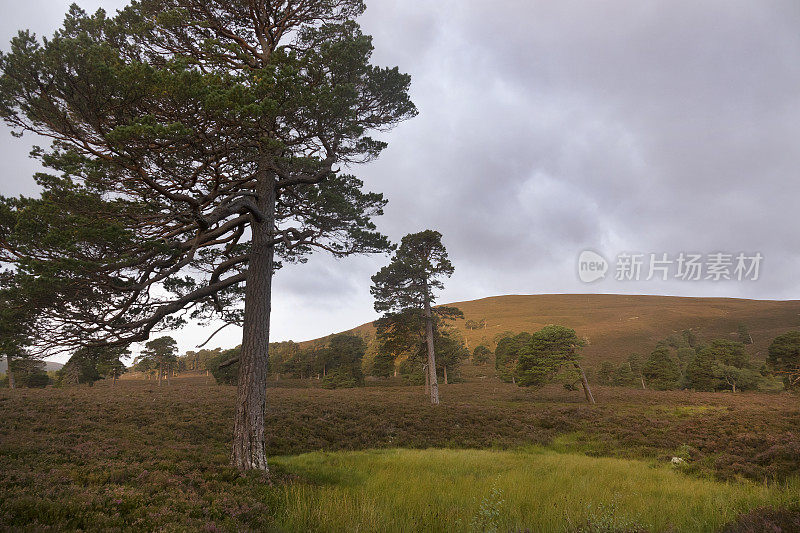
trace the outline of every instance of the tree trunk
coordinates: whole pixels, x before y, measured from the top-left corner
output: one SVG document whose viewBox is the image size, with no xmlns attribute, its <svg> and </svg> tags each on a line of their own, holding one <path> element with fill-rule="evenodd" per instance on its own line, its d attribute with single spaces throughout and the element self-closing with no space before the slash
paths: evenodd
<svg viewBox="0 0 800 533">
<path fill-rule="evenodd" d="M 594 399 L 586 377 L 585 373 L 578 363 L 574 363 L 574 367 L 579 371 L 581 379 L 582 386 L 586 397 L 587 402 L 594 404 L 596 403 Z"/>
<path fill-rule="evenodd" d="M 435 357 L 434 346 L 434 334 L 432 313 L 430 303 L 430 299 L 427 295 L 427 283 L 426 286 L 425 312 L 426 324 L 426 336 L 428 356 L 428 371 L 430 378 L 430 397 L 432 405 L 439 405 L 439 400 L 438 381 L 437 381 Z"/>
<path fill-rule="evenodd" d="M 643 391 L 644 390 L 646 390 L 646 385 L 642 374 L 640 374 L 640 378 Z"/>
<path fill-rule="evenodd" d="M 161 386 L 163 377 L 163 372 L 162 365 L 163 364 L 159 363 L 158 368 L 158 386 Z"/>
<path fill-rule="evenodd" d="M 116 373 L 115 372 L 112 376 L 112 388 L 116 384 L 118 377 Z"/>
<path fill-rule="evenodd" d="M 430 375 L 428 371 L 428 366 L 427 364 L 423 366 L 424 380 L 424 390 L 426 395 L 430 395 Z"/>
<path fill-rule="evenodd" d="M 7 355 L 7 372 L 9 387 L 11 389 L 15 389 L 15 381 L 11 366 L 12 366 L 12 357 L 9 355 Z"/>
<path fill-rule="evenodd" d="M 170 387 L 171 385 L 171 379 L 173 372 L 173 371 L 171 367 L 168 367 L 166 374 L 167 379 L 167 383 Z"/>
<path fill-rule="evenodd" d="M 448 383 L 448 377 L 446 364 L 443 368 L 444 376 L 443 374 L 444 380 L 444 384 L 447 385 Z"/>
<path fill-rule="evenodd" d="M 273 240 L 275 200 L 274 178 L 262 170 L 258 183 L 256 204 L 264 217 L 260 222 L 254 216 L 251 225 L 252 236 L 245 295 L 245 311 L 236 404 L 231 463 L 240 470 L 259 470 L 268 471 L 265 446 L 264 427 L 271 305 L 271 290 L 274 256 Z"/>
</svg>

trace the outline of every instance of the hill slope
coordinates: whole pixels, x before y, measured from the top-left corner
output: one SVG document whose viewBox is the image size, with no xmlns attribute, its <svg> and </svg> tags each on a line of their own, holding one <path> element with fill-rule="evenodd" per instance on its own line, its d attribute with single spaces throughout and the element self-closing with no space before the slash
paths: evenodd
<svg viewBox="0 0 800 533">
<path fill-rule="evenodd" d="M 692 329 L 702 341 L 720 337 L 737 340 L 737 327 L 743 323 L 749 330 L 754 342 L 749 351 L 755 357 L 762 359 L 766 357 L 767 348 L 774 337 L 791 329 L 800 329 L 800 301 L 772 301 L 723 298 L 699 298 L 656 296 L 593 294 L 586 295 L 564 294 L 560 295 L 517 295 L 499 296 L 449 304 L 461 308 L 466 319 L 455 321 L 454 325 L 463 335 L 470 349 L 482 342 L 493 347 L 496 338 L 504 332 L 535 331 L 548 324 L 560 324 L 575 329 L 579 335 L 588 339 L 589 345 L 582 351 L 589 366 L 596 366 L 603 360 L 620 361 L 633 352 L 648 354 L 657 342 L 672 334 L 679 334 L 686 329 Z M 480 321 L 487 320 L 484 329 L 472 330 L 466 328 L 466 320 Z M 350 330 L 361 333 L 374 333 L 372 324 L 365 324 Z"/>
<path fill-rule="evenodd" d="M 60 363 L 48 361 L 43 361 L 45 364 L 45 371 L 56 371 L 62 368 L 64 365 Z M 4 356 L 0 362 L 0 373 L 5 373 L 7 366 L 7 361 Z"/>
</svg>

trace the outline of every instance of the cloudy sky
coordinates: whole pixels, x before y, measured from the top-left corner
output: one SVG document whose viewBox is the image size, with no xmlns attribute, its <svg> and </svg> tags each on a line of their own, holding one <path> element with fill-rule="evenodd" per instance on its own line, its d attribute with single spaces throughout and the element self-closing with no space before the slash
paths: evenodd
<svg viewBox="0 0 800 533">
<path fill-rule="evenodd" d="M 390 146 L 379 161 L 356 170 L 372 190 L 384 192 L 391 201 L 379 227 L 393 239 L 428 227 L 441 231 L 457 271 L 439 300 L 449 302 L 502 294 L 603 292 L 788 299 L 800 297 L 800 239 L 797 235 L 797 208 L 800 191 L 800 4 L 795 0 L 754 2 L 730 0 L 597 1 L 503 0 L 371 0 L 361 25 L 374 37 L 376 64 L 399 67 L 413 76 L 412 94 L 421 114 L 386 136 Z M 303 340 L 346 329 L 375 318 L 369 292 L 370 276 L 389 260 L 385 256 L 333 260 L 319 254 L 307 264 L 281 270 L 276 281 L 272 338 Z M 709 255 L 714 253 L 763 255 L 757 280 L 686 281 L 670 269 L 667 280 L 647 280 L 649 253 L 676 259 L 681 252 Z M 0 41 L 5 44 L 22 27 L 46 35 L 56 28 L 70 2 L 63 0 L 1 0 Z M 30 176 L 37 165 L 26 156 L 35 138 L 13 139 L 4 127 L 0 133 L 0 194 L 35 193 Z M 607 277 L 590 284 L 580 282 L 577 264 L 579 253 L 589 248 L 609 260 Z M 615 279 L 621 253 L 645 254 L 640 281 Z M 177 336 L 183 349 L 191 349 L 207 331 L 191 326 Z M 114 10 L 125 3 L 117 0 L 86 0 L 78 3 L 85 8 Z M 224 347 L 237 345 L 239 333 L 231 328 L 214 340 Z"/>
</svg>

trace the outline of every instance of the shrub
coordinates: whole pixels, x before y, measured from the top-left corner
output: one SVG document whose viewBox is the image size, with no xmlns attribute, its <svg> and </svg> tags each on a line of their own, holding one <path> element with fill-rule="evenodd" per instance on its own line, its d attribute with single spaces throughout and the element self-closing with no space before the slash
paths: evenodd
<svg viewBox="0 0 800 533">
<path fill-rule="evenodd" d="M 225 350 L 208 360 L 207 367 L 215 379 L 218 384 L 231 385 L 236 385 L 238 381 L 239 365 L 238 361 L 232 364 L 222 365 L 239 356 L 240 351 L 237 347 L 236 349 Z"/>
<path fill-rule="evenodd" d="M 361 384 L 357 378 L 350 372 L 349 372 L 344 368 L 337 368 L 327 374 L 325 378 L 322 381 L 322 386 L 327 389 L 352 388 L 359 386 Z"/>
</svg>

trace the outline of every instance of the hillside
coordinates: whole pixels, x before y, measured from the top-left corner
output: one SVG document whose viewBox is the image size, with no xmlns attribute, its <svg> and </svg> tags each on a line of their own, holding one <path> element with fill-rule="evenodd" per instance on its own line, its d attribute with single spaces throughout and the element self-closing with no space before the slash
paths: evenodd
<svg viewBox="0 0 800 533">
<path fill-rule="evenodd" d="M 56 371 L 62 368 L 64 365 L 60 363 L 48 361 L 43 361 L 45 364 L 45 371 Z M 5 373 L 7 368 L 7 362 L 4 357 L 0 362 L 0 373 Z"/>
<path fill-rule="evenodd" d="M 548 324 L 560 324 L 575 329 L 579 335 L 587 339 L 589 344 L 583 351 L 588 366 L 593 367 L 605 360 L 620 361 L 633 352 L 648 354 L 658 341 L 686 329 L 692 329 L 701 340 L 722 337 L 736 339 L 738 326 L 743 323 L 749 330 L 754 342 L 748 349 L 754 357 L 765 359 L 767 348 L 774 337 L 791 329 L 800 328 L 800 301 L 772 301 L 723 298 L 706 298 L 597 294 L 564 294 L 560 295 L 517 295 L 499 296 L 449 304 L 462 309 L 466 319 L 455 321 L 454 325 L 462 333 L 470 349 L 483 342 L 493 347 L 496 338 L 504 332 L 534 331 Z M 466 329 L 467 320 L 478 321 L 486 319 L 486 327 L 476 330 Z M 371 324 L 365 324 L 350 330 L 362 333 L 375 333 Z"/>
</svg>

